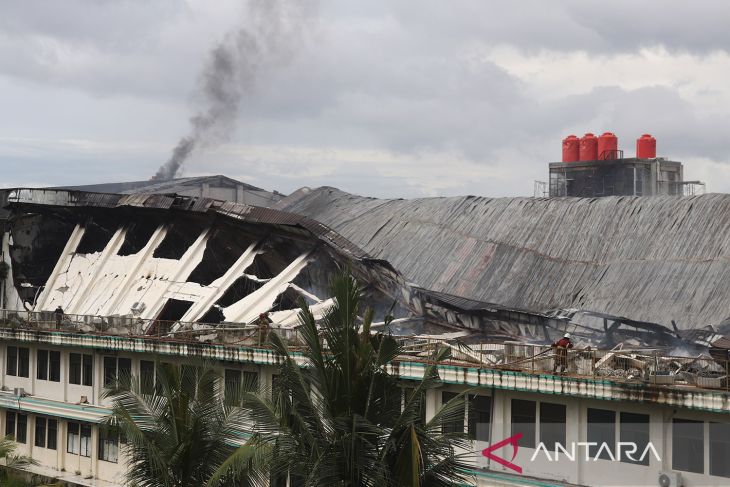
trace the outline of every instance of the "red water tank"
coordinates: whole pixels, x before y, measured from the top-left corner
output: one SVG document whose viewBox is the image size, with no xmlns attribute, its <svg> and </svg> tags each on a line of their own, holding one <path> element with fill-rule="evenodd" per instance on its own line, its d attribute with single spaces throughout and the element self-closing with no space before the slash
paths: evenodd
<svg viewBox="0 0 730 487">
<path fill-rule="evenodd" d="M 618 140 L 616 135 L 610 132 L 604 132 L 598 139 L 597 148 L 598 158 L 602 160 L 615 159 L 617 158 L 617 145 Z"/>
<path fill-rule="evenodd" d="M 639 138 L 637 139 L 636 146 L 636 158 L 656 158 L 656 139 L 649 134 L 644 134 Z"/>
<path fill-rule="evenodd" d="M 586 133 L 580 140 L 579 158 L 580 161 L 589 161 L 598 159 L 598 139 L 594 134 L 590 133 Z"/>
<path fill-rule="evenodd" d="M 580 139 L 574 135 L 568 135 L 562 142 L 562 162 L 575 162 L 579 160 L 580 143 Z"/>
</svg>

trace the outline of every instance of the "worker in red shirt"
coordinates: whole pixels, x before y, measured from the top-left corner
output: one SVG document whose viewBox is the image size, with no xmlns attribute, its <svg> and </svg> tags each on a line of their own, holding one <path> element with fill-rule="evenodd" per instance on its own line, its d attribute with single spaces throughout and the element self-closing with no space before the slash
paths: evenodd
<svg viewBox="0 0 730 487">
<path fill-rule="evenodd" d="M 567 369 L 568 349 L 573 348 L 569 333 L 565 333 L 563 337 L 551 346 L 556 349 L 555 360 L 553 374 L 557 374 L 556 373 L 560 367 L 560 373 L 566 373 Z"/>
</svg>

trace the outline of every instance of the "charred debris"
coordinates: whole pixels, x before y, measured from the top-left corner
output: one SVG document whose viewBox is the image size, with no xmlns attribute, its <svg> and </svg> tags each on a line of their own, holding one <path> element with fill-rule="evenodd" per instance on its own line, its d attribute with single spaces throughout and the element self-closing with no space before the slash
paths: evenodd
<svg viewBox="0 0 730 487">
<path fill-rule="evenodd" d="M 63 329 L 68 331 L 143 336 L 163 340 L 184 340 L 241 345 L 255 342 L 262 315 L 289 340 L 297 341 L 298 305 L 303 299 L 319 317 L 332 301 L 327 286 L 332 275 L 340 269 L 349 268 L 365 287 L 365 302 L 375 310 L 376 328 L 400 337 L 413 356 L 425 358 L 436 343 L 451 345 L 456 361 L 500 367 L 545 371 L 550 369 L 550 344 L 568 331 L 574 338 L 577 350 L 571 358 L 572 372 L 626 379 L 672 376 L 673 380 L 695 381 L 703 377 L 723 380 L 722 347 L 709 348 L 729 331 L 714 326 L 691 330 L 580 309 L 564 309 L 536 312 L 470 299 L 411 284 L 389 261 L 374 257 L 325 225 L 300 214 L 199 197 L 152 194 L 110 194 L 76 191 L 19 188 L 5 191 L 4 226 L 2 256 L 7 273 L 3 280 L 2 319 L 11 326 L 52 328 L 55 309 L 63 308 Z M 386 315 L 394 318 L 386 326 Z"/>
</svg>

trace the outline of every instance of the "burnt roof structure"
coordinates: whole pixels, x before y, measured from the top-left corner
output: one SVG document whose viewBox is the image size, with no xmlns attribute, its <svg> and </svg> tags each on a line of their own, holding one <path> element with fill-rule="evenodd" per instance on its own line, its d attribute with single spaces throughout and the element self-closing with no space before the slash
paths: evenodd
<svg viewBox="0 0 730 487">
<path fill-rule="evenodd" d="M 680 330 L 720 324 L 730 313 L 730 221 L 730 195 L 712 194 L 689 197 L 519 198 L 450 197 L 407 200 L 367 198 L 325 187 L 300 190 L 281 201 L 276 207 L 321 221 L 373 256 L 390 262 L 408 281 L 427 289 L 502 306 L 544 313 L 563 309 L 584 310 L 664 325 L 671 329 L 673 320 Z"/>
</svg>

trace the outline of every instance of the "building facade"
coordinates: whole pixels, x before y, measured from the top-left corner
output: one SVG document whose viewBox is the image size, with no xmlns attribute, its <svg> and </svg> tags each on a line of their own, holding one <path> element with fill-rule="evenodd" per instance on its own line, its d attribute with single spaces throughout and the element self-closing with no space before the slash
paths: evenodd
<svg viewBox="0 0 730 487">
<path fill-rule="evenodd" d="M 449 364 L 438 367 L 443 386 L 428 391 L 425 399 L 427 420 L 455 394 L 468 390 L 463 422 L 450 427 L 468 432 L 472 439 L 472 473 L 478 486 L 507 485 L 588 485 L 644 486 L 657 485 L 662 474 L 687 487 L 727 485 L 730 478 L 730 399 L 727 392 L 697 389 L 688 392 L 665 386 L 629 386 L 603 379 L 572 374 L 564 376 Z M 0 428 L 17 439 L 19 452 L 31 456 L 41 464 L 30 471 L 81 485 L 121 485 L 125 468 L 123 450 L 118 438 L 109 436 L 98 424 L 110 413 L 109 400 L 103 398 L 104 387 L 122 371 L 128 371 L 144 383 L 153 384 L 156 365 L 162 362 L 177 364 L 193 363 L 203 355 L 219 370 L 222 381 L 234 374 L 255 374 L 260 384 L 269 384 L 277 370 L 277 356 L 269 349 L 251 346 L 228 347 L 119 336 L 88 335 L 75 332 L 2 328 L 0 414 Z M 412 361 L 402 361 L 396 369 L 407 392 L 409 383 L 420 378 L 427 363 L 414 357 Z M 481 452 L 500 443 L 505 444 L 486 455 Z"/>
</svg>

